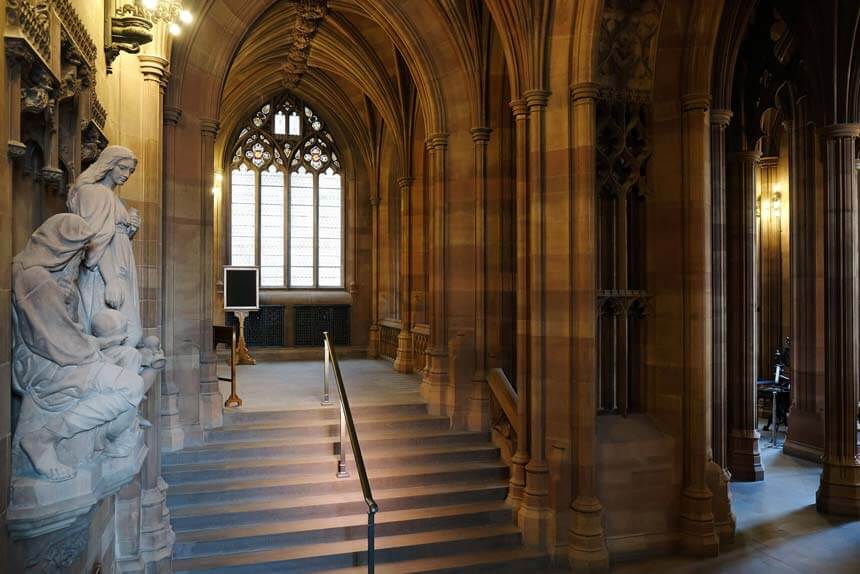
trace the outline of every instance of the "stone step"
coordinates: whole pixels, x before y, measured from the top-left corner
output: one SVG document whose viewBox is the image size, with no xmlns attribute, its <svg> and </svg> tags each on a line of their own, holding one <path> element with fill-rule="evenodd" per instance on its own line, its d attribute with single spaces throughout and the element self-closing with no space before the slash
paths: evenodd
<svg viewBox="0 0 860 574">
<path fill-rule="evenodd" d="M 238 442 L 252 440 L 267 440 L 280 438 L 309 437 L 339 437 L 340 428 L 339 419 L 323 420 L 298 421 L 286 424 L 274 422 L 257 424 L 232 425 L 204 432 L 205 443 L 215 443 Z M 449 428 L 451 420 L 447 417 L 423 415 L 409 415 L 405 416 L 371 417 L 355 420 L 356 431 L 360 437 L 373 432 L 398 432 L 405 429 L 414 432 L 426 430 L 445 430 Z"/>
<path fill-rule="evenodd" d="M 226 527 L 210 525 L 204 529 L 178 532 L 174 548 L 174 558 L 186 558 L 295 545 L 361 539 L 367 539 L 367 513 L 362 514 L 261 523 Z M 500 500 L 486 502 L 381 512 L 376 515 L 376 536 L 389 536 L 452 528 L 459 528 L 486 525 L 509 524 L 513 522 L 512 508 Z"/>
<path fill-rule="evenodd" d="M 228 553 L 183 559 L 174 559 L 173 565 L 175 573 L 192 572 L 211 574 L 267 574 L 300 573 L 348 567 L 366 563 L 367 539 L 355 539 L 345 541 L 295 545 L 257 551 Z M 507 549 L 521 544 L 520 532 L 514 523 L 488 526 L 460 528 L 418 533 L 376 537 L 376 559 L 379 564 L 395 562 L 399 560 L 412 560 L 462 552 L 476 552 Z"/>
<path fill-rule="evenodd" d="M 360 486 L 357 473 L 353 472 L 348 478 L 340 479 L 330 473 L 270 478 L 238 478 L 172 485 L 168 492 L 168 503 L 172 509 L 192 504 L 217 504 L 226 499 L 234 501 L 273 497 L 314 495 L 318 494 L 360 492 Z M 376 489 L 405 487 L 422 484 L 433 484 L 453 480 L 487 481 L 502 480 L 508 477 L 509 468 L 500 461 L 488 462 L 463 462 L 403 468 L 376 469 L 368 471 L 372 488 Z"/>
<path fill-rule="evenodd" d="M 279 457 L 287 458 L 297 456 L 336 454 L 339 441 L 339 437 L 301 437 L 289 440 L 279 439 L 241 441 L 221 443 L 211 443 L 163 454 L 163 466 L 172 465 Z M 361 434 L 359 438 L 363 453 L 368 455 L 372 452 L 393 447 L 428 445 L 452 445 L 485 444 L 489 441 L 488 434 L 468 431 L 449 431 L 419 432 L 404 431 L 393 433 L 376 432 Z"/>
<path fill-rule="evenodd" d="M 281 476 L 317 473 L 336 473 L 338 456 L 331 454 L 326 455 L 291 457 L 287 459 L 266 459 L 169 465 L 163 467 L 162 474 L 166 481 L 173 486 L 185 483 L 215 480 L 230 478 L 243 478 Z M 461 446 L 435 446 L 397 447 L 365 454 L 365 462 L 368 467 L 377 469 L 435 463 L 492 461 L 499 460 L 499 449 L 492 444 L 478 444 Z M 353 469 L 353 459 L 351 451 L 347 452 L 347 466 Z"/>
<path fill-rule="evenodd" d="M 548 563 L 548 557 L 539 550 L 519 547 L 507 549 L 496 549 L 486 552 L 472 552 L 461 554 L 401 561 L 376 565 L 375 570 L 377 574 L 532 574 L 539 571 L 544 574 L 569 574 L 569 568 L 561 568 L 554 570 L 546 570 Z M 367 565 L 318 572 L 317 574 L 367 574 Z"/>
<path fill-rule="evenodd" d="M 171 522 L 176 532 L 180 532 L 227 524 L 238 525 L 331 516 L 344 516 L 365 513 L 367 509 L 360 490 L 350 492 L 299 497 L 276 497 L 259 500 L 237 501 L 222 500 L 219 504 L 195 504 L 178 507 L 170 504 Z M 408 509 L 486 501 L 504 501 L 509 483 L 505 480 L 473 482 L 460 481 L 438 484 L 374 490 L 374 497 L 380 509 L 385 512 Z"/>
<path fill-rule="evenodd" d="M 339 416 L 339 409 L 336 405 L 336 397 L 332 395 L 332 405 L 313 408 L 290 409 L 271 411 L 261 411 L 242 409 L 225 409 L 223 416 L 223 422 L 225 426 L 231 425 L 273 423 L 293 424 L 297 422 L 313 420 L 337 420 Z M 351 404 L 351 409 L 354 419 L 359 420 L 363 418 L 378 416 L 416 416 L 427 415 L 427 404 L 420 401 L 409 401 L 407 402 L 377 402 L 370 404 Z"/>
</svg>

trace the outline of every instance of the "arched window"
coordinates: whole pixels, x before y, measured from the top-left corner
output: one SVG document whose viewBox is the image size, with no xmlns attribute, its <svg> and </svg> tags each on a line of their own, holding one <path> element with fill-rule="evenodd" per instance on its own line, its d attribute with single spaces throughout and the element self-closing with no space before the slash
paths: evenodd
<svg viewBox="0 0 860 574">
<path fill-rule="evenodd" d="M 341 167 L 332 137 L 322 120 L 307 106 L 285 96 L 262 106 L 241 130 L 234 145 L 230 171 L 231 211 L 230 261 L 232 265 L 260 265 L 261 286 L 265 288 L 335 288 L 343 286 L 343 195 Z"/>
</svg>

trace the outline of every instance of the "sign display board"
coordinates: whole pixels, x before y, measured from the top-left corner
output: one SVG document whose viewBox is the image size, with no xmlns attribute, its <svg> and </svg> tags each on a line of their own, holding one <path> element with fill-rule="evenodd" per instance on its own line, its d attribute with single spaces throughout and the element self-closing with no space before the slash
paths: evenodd
<svg viewBox="0 0 860 574">
<path fill-rule="evenodd" d="M 259 309 L 259 271 L 257 267 L 246 267 L 224 266 L 224 310 L 229 311 L 255 311 Z"/>
</svg>

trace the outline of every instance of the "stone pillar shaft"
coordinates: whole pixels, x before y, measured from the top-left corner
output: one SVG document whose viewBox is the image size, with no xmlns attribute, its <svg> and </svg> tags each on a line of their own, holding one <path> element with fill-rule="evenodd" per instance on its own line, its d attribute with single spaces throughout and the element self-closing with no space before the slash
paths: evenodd
<svg viewBox="0 0 860 574">
<path fill-rule="evenodd" d="M 822 130 L 825 139 L 826 217 L 825 261 L 825 331 L 826 337 L 825 370 L 826 377 L 824 466 L 816 503 L 820 512 L 860 517 L 860 464 L 857 441 L 858 384 L 860 377 L 860 264 L 857 257 L 860 246 L 860 225 L 858 221 L 858 184 L 855 162 L 856 139 L 860 133 L 860 124 L 836 124 Z"/>
<path fill-rule="evenodd" d="M 756 379 L 758 350 L 756 323 L 756 171 L 760 155 L 757 150 L 734 153 L 729 158 L 730 174 L 727 196 L 727 255 L 728 281 L 727 292 L 728 302 L 727 329 L 732 335 L 729 340 L 727 358 L 728 419 L 729 425 L 728 466 L 734 479 L 745 481 L 763 480 L 764 475 L 759 448 L 759 432 L 757 428 L 756 397 Z"/>
<path fill-rule="evenodd" d="M 712 356 L 711 245 L 709 229 L 711 218 L 709 97 L 699 95 L 690 95 L 683 98 L 683 195 L 682 238 L 684 249 L 684 269 L 683 292 L 684 297 L 683 326 L 685 334 L 684 357 L 684 475 L 680 516 L 681 543 L 685 552 L 698 556 L 716 555 L 719 550 L 719 542 L 714 523 L 712 493 L 708 487 L 706 473 L 710 457 L 711 439 L 711 398 Z"/>
<path fill-rule="evenodd" d="M 609 563 L 603 528 L 603 508 L 597 497 L 596 456 L 596 422 L 597 400 L 595 382 L 598 376 L 597 361 L 597 245 L 596 224 L 597 216 L 596 193 L 596 107 L 597 85 L 585 82 L 572 88 L 573 112 L 572 138 L 573 144 L 573 216 L 576 223 L 573 227 L 572 264 L 576 272 L 572 274 L 573 302 L 572 344 L 573 348 L 572 391 L 574 410 L 571 417 L 572 450 L 573 454 L 571 520 L 569 531 L 569 563 L 575 572 L 590 572 L 608 569 Z"/>
<path fill-rule="evenodd" d="M 414 361 L 412 350 L 412 338 L 411 334 L 412 320 L 411 306 L 412 290 L 412 188 L 415 178 L 403 177 L 398 180 L 400 192 L 400 229 L 401 233 L 400 242 L 400 283 L 399 296 L 401 328 L 398 338 L 397 354 L 394 363 L 394 368 L 400 372 L 407 373 L 413 371 Z"/>
<path fill-rule="evenodd" d="M 774 352 L 782 345 L 782 269 L 781 246 L 781 195 L 778 189 L 778 157 L 771 156 L 760 159 L 760 215 L 758 219 L 760 232 L 759 255 L 759 315 L 760 319 L 758 379 L 773 379 Z"/>
<path fill-rule="evenodd" d="M 372 214 L 371 249 L 371 312 L 367 356 L 372 359 L 379 357 L 379 262 L 380 244 L 379 205 L 380 201 L 379 194 L 378 179 L 374 176 L 371 183 L 370 205 Z"/>
</svg>

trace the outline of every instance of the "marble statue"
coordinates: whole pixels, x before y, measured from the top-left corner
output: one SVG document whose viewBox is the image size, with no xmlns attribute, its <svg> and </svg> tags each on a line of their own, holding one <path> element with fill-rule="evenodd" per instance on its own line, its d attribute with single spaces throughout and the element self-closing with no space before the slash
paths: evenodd
<svg viewBox="0 0 860 574">
<path fill-rule="evenodd" d="M 139 347 L 142 337 L 137 276 L 131 241 L 141 224 L 140 216 L 134 208 L 126 208 L 116 193 L 116 188 L 125 183 L 134 172 L 137 164 L 137 159 L 132 151 L 122 146 L 113 145 L 105 148 L 93 164 L 79 176 L 69 192 L 67 206 L 70 212 L 84 218 L 95 233 L 90 245 L 90 256 L 96 265 L 82 269 L 79 284 L 83 308 L 82 319 L 85 331 L 89 333 L 93 317 L 105 308 L 116 309 L 127 319 L 127 339 L 124 344 L 130 347 Z"/>
<path fill-rule="evenodd" d="M 77 285 L 80 270 L 96 267 L 99 251 L 91 247 L 100 233 L 77 214 L 59 214 L 48 219 L 34 232 L 27 245 L 13 260 L 13 388 L 22 398 L 20 413 L 15 430 L 13 446 L 25 454 L 39 478 L 54 482 L 68 481 L 76 476 L 78 466 L 87 462 L 97 453 L 118 458 L 129 456 L 140 441 L 137 409 L 145 391 L 144 379 L 140 376 L 140 355 L 135 348 L 121 346 L 128 337 L 116 334 L 126 328 L 125 317 L 109 317 L 113 322 L 97 317 L 99 332 L 94 336 L 87 333 L 79 322 L 79 293 Z M 92 440 L 75 442 L 71 439 L 88 432 Z M 19 474 L 27 472 L 17 463 Z M 114 332 L 100 329 L 115 326 Z"/>
</svg>

